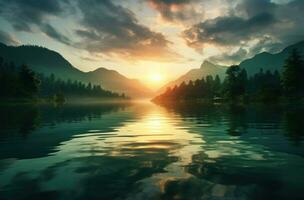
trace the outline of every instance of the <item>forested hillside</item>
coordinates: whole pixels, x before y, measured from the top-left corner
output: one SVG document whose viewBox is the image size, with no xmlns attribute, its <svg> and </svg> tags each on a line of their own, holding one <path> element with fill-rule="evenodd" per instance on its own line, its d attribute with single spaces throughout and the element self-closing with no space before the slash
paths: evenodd
<svg viewBox="0 0 304 200">
<path fill-rule="evenodd" d="M 300 53 L 295 48 L 286 60 L 281 73 L 276 70 L 273 72 L 269 70 L 265 71 L 262 69 L 257 73 L 253 75 L 248 75 L 247 70 L 237 65 L 234 65 L 228 68 L 226 72 L 226 76 L 224 80 L 220 80 L 220 76 L 211 76 L 203 77 L 195 81 L 184 82 L 171 88 L 167 88 L 166 92 L 154 98 L 153 101 L 162 103 L 163 102 L 177 102 L 191 100 L 206 100 L 211 101 L 218 100 L 231 102 L 248 101 L 271 102 L 280 100 L 283 97 L 301 100 L 304 96 L 304 81 L 303 77 L 304 73 L 304 60 Z"/>
<path fill-rule="evenodd" d="M 26 66 L 27 65 L 17 66 L 11 62 L 9 63 L 0 58 L 0 97 L 3 99 L 28 99 L 26 100 L 41 98 L 46 98 L 50 99 L 55 98 L 59 98 L 62 100 L 66 97 L 85 97 L 108 98 L 117 98 L 124 99 L 127 97 L 123 94 L 120 94 L 102 89 L 100 85 L 97 85 L 89 83 L 88 84 L 78 81 L 65 80 L 58 78 L 52 74 L 48 76 L 41 74 L 36 73 Z"/>
</svg>

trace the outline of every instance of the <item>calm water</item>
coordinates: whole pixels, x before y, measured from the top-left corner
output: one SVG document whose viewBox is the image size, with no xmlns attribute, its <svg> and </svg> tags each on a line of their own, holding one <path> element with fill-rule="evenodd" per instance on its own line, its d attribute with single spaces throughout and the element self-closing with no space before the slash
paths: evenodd
<svg viewBox="0 0 304 200">
<path fill-rule="evenodd" d="M 283 108 L 272 106 L 231 107 L 225 106 L 183 106 L 167 108 L 154 105 L 150 103 L 139 103 L 132 105 L 92 105 L 53 107 L 49 106 L 29 107 L 31 106 L 4 107 L 0 108 L 1 117 L 0 144 L 0 199 L 104 199 L 108 200 L 121 199 L 250 199 L 304 199 L 304 131 L 303 108 Z"/>
</svg>

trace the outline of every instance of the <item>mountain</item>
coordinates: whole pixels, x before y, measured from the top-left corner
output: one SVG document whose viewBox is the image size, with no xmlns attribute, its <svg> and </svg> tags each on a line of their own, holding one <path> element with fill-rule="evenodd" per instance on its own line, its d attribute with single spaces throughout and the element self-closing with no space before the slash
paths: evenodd
<svg viewBox="0 0 304 200">
<path fill-rule="evenodd" d="M 276 70 L 281 71 L 283 66 L 284 66 L 285 60 L 286 60 L 293 49 L 297 49 L 301 54 L 304 54 L 304 41 L 295 44 L 287 47 L 280 52 L 275 54 L 273 54 L 265 52 L 258 54 L 253 57 L 249 59 L 247 59 L 240 63 L 240 67 L 246 69 L 248 74 L 253 76 L 256 72 L 257 74 L 262 67 L 265 72 L 267 70 L 274 71 Z"/>
<path fill-rule="evenodd" d="M 241 62 L 239 65 L 247 71 L 248 75 L 253 75 L 259 72 L 261 68 L 265 71 L 269 70 L 274 71 L 276 70 L 281 71 L 285 62 L 289 55 L 293 50 L 293 49 L 297 49 L 304 56 L 304 40 L 295 44 L 289 46 L 284 49 L 279 53 L 273 54 L 267 52 L 263 52 Z M 167 87 L 174 87 L 175 85 L 179 85 L 183 82 L 189 82 L 190 80 L 194 81 L 208 75 L 212 75 L 214 76 L 218 74 L 222 81 L 225 76 L 225 72 L 228 66 L 223 66 L 217 65 L 205 60 L 199 69 L 193 69 L 188 72 L 177 79 L 167 84 L 159 89 L 158 93 L 161 93 L 165 91 Z"/>
<path fill-rule="evenodd" d="M 153 95 L 152 91 L 145 86 L 138 80 L 130 79 L 120 74 L 116 71 L 103 68 L 100 68 L 94 71 L 90 72 L 84 72 L 79 70 L 66 60 L 63 56 L 56 52 L 43 47 L 35 46 L 8 46 L 4 44 L 0 43 L 0 57 L 7 61 L 11 61 L 19 66 L 22 64 L 27 64 L 33 71 L 47 75 L 53 74 L 57 77 L 66 80 L 68 79 L 81 81 L 86 83 L 99 84 L 105 89 L 110 90 L 115 92 L 124 93 L 131 97 L 149 97 Z"/>
<path fill-rule="evenodd" d="M 190 80 L 194 81 L 198 79 L 200 79 L 208 75 L 214 75 L 212 76 L 219 75 L 221 79 L 223 79 L 225 74 L 226 68 L 226 67 L 218 65 L 216 65 L 208 61 L 204 61 L 198 69 L 192 69 L 185 74 L 181 76 L 177 79 L 173 81 L 170 82 L 158 90 L 158 93 L 162 93 L 163 92 L 169 87 L 174 87 L 175 85 L 179 85 L 183 82 L 189 82 Z"/>
<path fill-rule="evenodd" d="M 128 96 L 137 97 L 149 97 L 154 94 L 152 94 L 151 90 L 142 85 L 140 81 L 136 79 L 130 79 L 122 75 L 116 71 L 115 70 L 111 70 L 104 68 L 99 68 L 95 70 L 90 72 L 85 73 L 87 74 L 87 79 L 91 81 L 92 82 L 97 82 L 101 80 L 101 85 L 105 88 L 109 90 L 114 91 L 121 93 L 125 93 L 127 91 Z"/>
<path fill-rule="evenodd" d="M 64 78 L 68 77 L 69 78 L 78 78 L 84 73 L 74 67 L 64 58 L 58 53 L 54 51 L 50 50 L 46 48 L 35 46 L 7 46 L 3 44 L 0 44 L 0 56 L 4 58 L 4 60 L 13 62 L 17 65 L 25 64 L 29 65 L 30 68 L 36 72 L 41 73 L 48 75 L 54 73 L 57 77 Z"/>
</svg>

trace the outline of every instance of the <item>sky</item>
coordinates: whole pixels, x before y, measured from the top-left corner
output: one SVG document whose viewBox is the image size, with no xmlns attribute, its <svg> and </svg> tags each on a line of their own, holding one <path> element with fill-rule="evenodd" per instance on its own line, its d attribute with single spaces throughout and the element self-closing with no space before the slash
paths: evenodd
<svg viewBox="0 0 304 200">
<path fill-rule="evenodd" d="M 274 53 L 280 51 L 285 47 L 304 39 L 304 0 L 8 0 L 0 0 L 0 42 L 10 45 L 19 45 L 26 44 L 43 46 L 58 52 L 76 67 L 83 71 L 91 71 L 101 67 L 115 70 L 130 78 L 138 78 L 152 88 L 156 88 L 186 72 L 193 68 L 199 68 L 203 60 L 208 60 L 216 64 L 227 65 L 237 64 L 241 61 L 263 51 Z"/>
</svg>

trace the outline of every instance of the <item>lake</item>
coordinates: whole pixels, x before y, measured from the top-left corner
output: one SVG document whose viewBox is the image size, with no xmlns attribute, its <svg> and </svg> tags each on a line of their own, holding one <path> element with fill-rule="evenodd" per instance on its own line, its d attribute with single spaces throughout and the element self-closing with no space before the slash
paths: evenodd
<svg viewBox="0 0 304 200">
<path fill-rule="evenodd" d="M 210 199 L 219 200 L 226 199 L 304 199 L 304 130 L 303 109 L 298 106 L 288 107 L 269 105 L 265 106 L 181 105 L 163 107 L 147 102 L 130 104 L 105 104 L 50 106 L 1 106 L 0 111 L 1 115 L 0 146 L 0 199 L 86 199 L 103 199 L 107 200 L 122 199 Z"/>
</svg>

